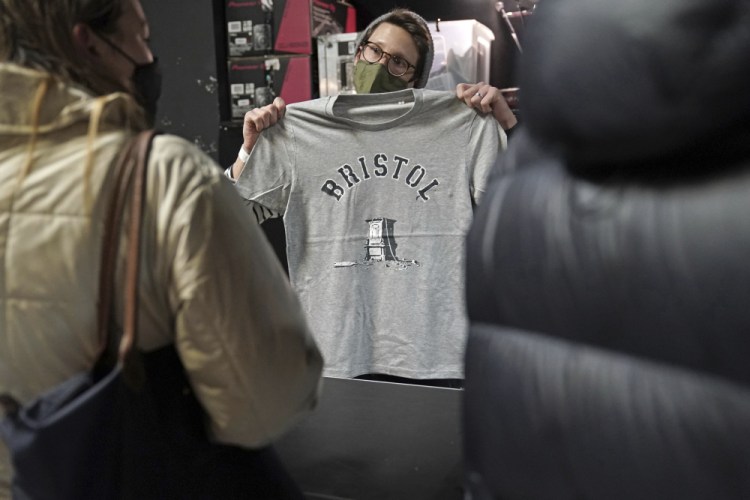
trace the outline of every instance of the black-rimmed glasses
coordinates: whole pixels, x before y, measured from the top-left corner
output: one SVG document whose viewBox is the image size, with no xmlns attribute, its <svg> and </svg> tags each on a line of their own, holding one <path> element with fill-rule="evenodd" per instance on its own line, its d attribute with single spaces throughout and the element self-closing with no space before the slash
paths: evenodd
<svg viewBox="0 0 750 500">
<path fill-rule="evenodd" d="M 389 59 L 386 66 L 389 73 L 393 76 L 400 77 L 407 73 L 411 67 L 415 69 L 417 67 L 407 61 L 402 57 L 390 54 L 381 49 L 377 44 L 367 41 L 362 46 L 362 57 L 369 63 L 377 63 L 385 56 Z"/>
</svg>

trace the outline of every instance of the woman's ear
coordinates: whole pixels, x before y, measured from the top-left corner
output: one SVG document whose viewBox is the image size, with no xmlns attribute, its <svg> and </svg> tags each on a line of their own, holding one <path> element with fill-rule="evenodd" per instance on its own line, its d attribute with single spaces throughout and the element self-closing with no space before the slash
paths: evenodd
<svg viewBox="0 0 750 500">
<path fill-rule="evenodd" d="M 99 55 L 97 48 L 98 43 L 96 37 L 89 26 L 83 23 L 77 23 L 73 26 L 72 33 L 72 37 L 73 43 L 79 53 L 86 56 L 90 57 L 94 56 L 95 57 Z"/>
</svg>

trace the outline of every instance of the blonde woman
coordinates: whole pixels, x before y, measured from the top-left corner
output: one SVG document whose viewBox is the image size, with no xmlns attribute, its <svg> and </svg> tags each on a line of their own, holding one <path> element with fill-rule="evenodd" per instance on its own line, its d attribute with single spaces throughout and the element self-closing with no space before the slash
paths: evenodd
<svg viewBox="0 0 750 500">
<path fill-rule="evenodd" d="M 0 0 L 0 285 L 0 394 L 8 394 L 23 404 L 92 365 L 97 353 L 96 323 L 99 261 L 104 214 L 113 187 L 112 164 L 128 139 L 147 126 L 159 93 L 158 70 L 148 43 L 150 29 L 139 0 Z M 141 347 L 150 351 L 174 342 L 195 393 L 208 416 L 210 432 L 217 442 L 251 448 L 266 446 L 312 409 L 317 399 L 322 360 L 282 269 L 256 223 L 247 216 L 235 190 L 208 156 L 177 136 L 161 135 L 154 140 L 149 162 L 142 242 L 139 332 Z M 6 447 L 0 443 L 0 498 L 8 498 L 13 474 Z"/>
</svg>

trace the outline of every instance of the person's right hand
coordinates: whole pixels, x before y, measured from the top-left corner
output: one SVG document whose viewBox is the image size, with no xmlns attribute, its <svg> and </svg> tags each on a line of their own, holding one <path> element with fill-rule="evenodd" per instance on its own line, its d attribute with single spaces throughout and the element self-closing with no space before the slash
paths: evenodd
<svg viewBox="0 0 750 500">
<path fill-rule="evenodd" d="M 243 146 L 247 152 L 251 152 L 260 135 L 263 130 L 276 124 L 284 116 L 286 109 L 286 102 L 280 97 L 276 97 L 271 104 L 258 108 L 252 109 L 245 114 L 243 125 Z"/>
<path fill-rule="evenodd" d="M 247 154 L 251 152 L 258 140 L 262 131 L 274 125 L 284 117 L 286 109 L 286 102 L 280 97 L 276 97 L 271 104 L 259 108 L 255 108 L 245 113 L 243 124 L 243 148 Z M 237 180 L 241 172 L 244 167 L 244 163 L 238 156 L 232 168 L 232 177 Z"/>
</svg>

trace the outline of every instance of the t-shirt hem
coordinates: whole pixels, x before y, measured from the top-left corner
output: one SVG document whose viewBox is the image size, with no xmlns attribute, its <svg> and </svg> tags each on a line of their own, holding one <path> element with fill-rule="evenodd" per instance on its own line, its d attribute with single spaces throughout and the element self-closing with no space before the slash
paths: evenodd
<svg viewBox="0 0 750 500">
<path fill-rule="evenodd" d="M 432 371 L 416 370 L 395 367 L 375 366 L 367 366 L 369 367 L 349 368 L 325 368 L 323 374 L 325 377 L 340 378 L 352 378 L 363 375 L 372 374 L 377 374 L 421 380 L 426 379 L 464 379 L 464 374 L 463 367 L 459 368 L 444 368 Z"/>
</svg>

